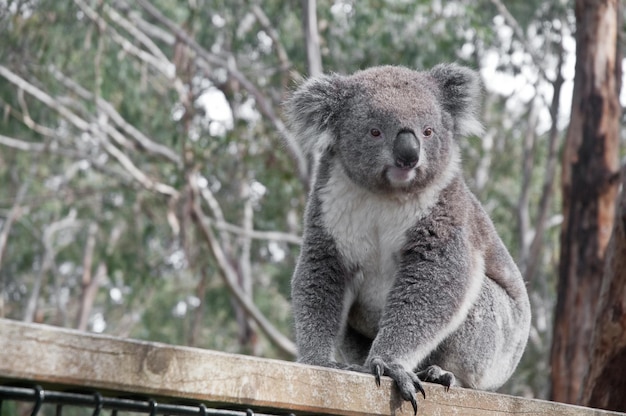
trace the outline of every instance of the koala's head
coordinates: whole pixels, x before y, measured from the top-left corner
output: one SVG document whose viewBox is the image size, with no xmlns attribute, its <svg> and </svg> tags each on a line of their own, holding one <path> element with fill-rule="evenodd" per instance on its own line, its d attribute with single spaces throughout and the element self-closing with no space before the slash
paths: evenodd
<svg viewBox="0 0 626 416">
<path fill-rule="evenodd" d="M 481 91 L 478 75 L 473 70 L 452 64 L 441 64 L 429 71 L 419 72 L 405 68 L 392 66 L 375 67 L 346 76 L 332 74 L 310 79 L 298 88 L 286 104 L 286 113 L 290 125 L 307 154 L 323 152 L 339 160 L 347 175 L 356 183 L 375 192 L 413 191 L 423 189 L 447 172 L 458 157 L 458 149 L 455 139 L 470 134 L 479 134 L 483 128 L 477 118 Z"/>
</svg>

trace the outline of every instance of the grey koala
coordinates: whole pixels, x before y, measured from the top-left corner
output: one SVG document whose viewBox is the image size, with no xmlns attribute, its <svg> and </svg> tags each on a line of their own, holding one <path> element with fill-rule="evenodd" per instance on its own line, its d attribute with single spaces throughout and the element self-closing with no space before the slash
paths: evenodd
<svg viewBox="0 0 626 416">
<path fill-rule="evenodd" d="M 441 64 L 424 73 L 393 66 L 375 67 L 346 76 L 334 74 L 308 79 L 286 102 L 285 111 L 290 127 L 307 155 L 316 159 L 316 169 L 305 215 L 304 241 L 292 282 L 292 301 L 299 363 L 373 373 L 378 385 L 382 374 L 393 378 L 402 397 L 417 411 L 416 392 L 425 393 L 419 380 L 489 390 L 497 389 L 510 377 L 521 357 L 529 335 L 530 304 L 522 276 L 494 228 L 492 222 L 462 178 L 457 140 L 469 134 L 478 134 L 483 130 L 477 116 L 482 89 L 476 72 L 454 64 Z"/>
</svg>

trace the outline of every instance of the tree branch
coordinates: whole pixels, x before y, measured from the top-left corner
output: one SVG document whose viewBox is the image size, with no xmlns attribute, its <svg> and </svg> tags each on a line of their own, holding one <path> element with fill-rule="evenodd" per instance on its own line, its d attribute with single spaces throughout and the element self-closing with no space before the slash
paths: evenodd
<svg viewBox="0 0 626 416">
<path fill-rule="evenodd" d="M 302 16 L 305 39 L 307 56 L 308 70 L 309 77 L 315 77 L 321 75 L 323 71 L 322 66 L 322 62 L 320 50 L 320 43 L 317 23 L 316 0 L 301 0 L 303 15 Z"/>
<path fill-rule="evenodd" d="M 224 231 L 247 238 L 262 240 L 280 241 L 296 245 L 302 245 L 302 237 L 292 234 L 275 231 L 261 231 L 250 229 L 249 230 L 239 226 L 226 222 L 221 208 L 217 200 L 211 191 L 205 187 L 199 188 L 199 193 L 206 202 L 211 210 L 215 219 L 207 217 L 206 221 L 220 231 Z M 225 234 L 221 234 L 222 240 L 228 239 Z"/>
<path fill-rule="evenodd" d="M 544 180 L 539 203 L 537 216 L 535 222 L 535 233 L 529 249 L 527 266 L 525 276 L 528 281 L 532 281 L 539 265 L 539 258 L 541 254 L 544 240 L 544 235 L 553 197 L 553 188 L 556 175 L 559 141 L 558 118 L 560 107 L 560 93 L 564 80 L 561 72 L 564 61 L 564 52 L 561 44 L 559 46 L 558 63 L 556 73 L 556 79 L 552 82 L 553 86 L 553 93 L 551 105 L 550 104 L 551 125 L 548 142 L 548 152 L 545 169 Z"/>
<path fill-rule="evenodd" d="M 0 270 L 2 267 L 2 262 L 6 248 L 6 244 L 8 240 L 8 236 L 12 227 L 13 223 L 20 217 L 22 210 L 21 204 L 28 188 L 29 181 L 24 181 L 21 185 L 14 200 L 13 205 L 11 209 L 0 230 Z M 0 318 L 2 315 L 0 313 Z"/>
<path fill-rule="evenodd" d="M 275 231 L 268 231 L 248 230 L 243 228 L 226 222 L 222 222 L 210 219 L 208 219 L 209 223 L 219 230 L 227 231 L 231 233 L 253 239 L 261 240 L 280 241 L 296 245 L 302 245 L 302 237 L 292 234 Z"/>
<path fill-rule="evenodd" d="M 532 180 L 532 174 L 535 163 L 534 155 L 536 148 L 536 138 L 537 119 L 538 113 L 535 102 L 536 97 L 531 101 L 526 129 L 523 140 L 522 147 L 522 169 L 521 188 L 517 206 L 517 216 L 519 231 L 519 264 L 523 275 L 525 275 L 528 264 L 529 246 L 535 234 L 531 225 L 529 209 L 530 195 Z"/>
<path fill-rule="evenodd" d="M 18 91 L 17 98 L 19 103 L 22 110 L 22 122 L 28 127 L 32 130 L 44 136 L 49 137 L 55 137 L 55 132 L 51 129 L 45 126 L 37 124 L 31 117 L 24 96 L 24 90 L 20 88 Z M 17 113 L 14 109 L 13 112 Z"/>
<path fill-rule="evenodd" d="M 159 193 L 173 197 L 178 197 L 179 193 L 176 189 L 168 185 L 155 181 L 150 178 L 141 170 L 136 166 L 128 156 L 110 142 L 104 133 L 98 129 L 92 128 L 90 130 L 103 146 L 107 153 L 114 157 L 123 168 L 130 173 L 131 176 L 144 187 L 149 190 L 153 190 Z M 105 121 L 101 121 L 97 124 L 105 124 Z"/>
<path fill-rule="evenodd" d="M 42 241 L 45 252 L 41 266 L 38 272 L 24 312 L 24 322 L 31 322 L 35 321 L 37 306 L 43 280 L 47 272 L 53 267 L 56 254 L 53 239 L 55 234 L 63 230 L 79 227 L 82 223 L 81 221 L 76 219 L 76 211 L 72 210 L 65 218 L 54 222 L 46 226 L 43 231 Z M 74 240 L 69 239 L 63 244 L 68 244 Z"/>
<path fill-rule="evenodd" d="M 106 21 L 93 10 L 86 5 L 83 0 L 74 0 L 77 5 L 84 11 L 86 15 L 96 23 L 99 27 L 103 27 L 110 33 L 111 39 L 119 45 L 124 51 L 129 53 L 159 71 L 170 82 L 183 101 L 186 94 L 184 85 L 180 79 L 176 76 L 176 67 L 173 63 L 166 59 L 164 61 L 158 58 L 166 56 L 160 52 L 157 57 L 137 47 L 120 34 L 114 29 L 109 26 Z M 137 33 L 137 31 L 133 31 L 129 34 Z"/>
<path fill-rule="evenodd" d="M 67 77 L 53 66 L 50 71 L 56 79 L 81 98 L 87 101 L 95 101 L 99 110 L 103 112 L 121 129 L 137 142 L 141 148 L 153 154 L 159 155 L 172 162 L 178 166 L 182 166 L 182 161 L 179 155 L 166 146 L 160 144 L 152 140 L 125 120 L 117 111 L 112 104 L 100 97 L 96 98 L 93 94 L 71 79 Z"/>
<path fill-rule="evenodd" d="M 177 38 L 189 46 L 201 58 L 210 64 L 216 65 L 224 69 L 247 91 L 254 97 L 257 106 L 260 112 L 269 120 L 284 139 L 288 150 L 290 154 L 296 163 L 299 176 L 303 183 L 308 184 L 308 168 L 306 160 L 296 140 L 276 114 L 269 100 L 256 87 L 247 77 L 238 70 L 234 64 L 234 60 L 225 60 L 209 52 L 201 46 L 191 37 L 175 23 L 166 17 L 154 6 L 148 0 L 136 0 L 139 5 L 150 15 L 162 24 L 169 30 L 175 34 Z"/>
<path fill-rule="evenodd" d="M 0 76 L 2 76 L 12 83 L 21 88 L 48 106 L 56 111 L 63 117 L 80 130 L 91 133 L 96 138 L 97 138 L 107 152 L 116 159 L 121 166 L 138 182 L 146 188 L 166 195 L 175 197 L 178 196 L 178 191 L 168 185 L 157 182 L 148 177 L 144 172 L 137 168 L 129 157 L 112 144 L 110 142 L 104 133 L 106 121 L 102 119 L 98 120 L 99 128 L 83 119 L 79 117 L 58 101 L 43 91 L 18 76 L 5 67 L 0 64 Z"/>
<path fill-rule="evenodd" d="M 137 47 L 117 32 L 114 28 L 110 27 L 107 23 L 96 11 L 92 9 L 82 0 L 73 0 L 85 14 L 93 21 L 108 32 L 112 40 L 118 44 L 124 51 L 133 55 L 155 68 L 169 79 L 173 78 L 176 70 L 173 64 L 167 60 L 164 61 L 145 51 Z"/>
<path fill-rule="evenodd" d="M 292 66 L 287 53 L 282 44 L 278 33 L 269 19 L 262 9 L 257 4 L 253 4 L 251 7 L 252 12 L 272 41 L 275 48 L 280 65 L 280 71 L 288 71 Z"/>
<path fill-rule="evenodd" d="M 251 198 L 250 197 L 250 185 L 244 180 L 241 185 L 243 188 L 241 193 L 244 200 L 242 227 L 246 232 L 240 235 L 241 242 L 240 244 L 241 250 L 239 260 L 239 267 L 242 284 L 242 287 L 248 296 L 252 296 L 253 284 L 251 269 L 251 246 L 252 240 L 249 236 L 253 228 L 254 212 Z"/>
<path fill-rule="evenodd" d="M 97 288 L 97 274 L 95 279 L 92 276 L 93 257 L 96 243 L 96 237 L 98 229 L 97 223 L 93 222 L 89 225 L 88 234 L 83 257 L 83 272 L 81 285 L 82 287 L 82 293 L 80 301 L 80 305 L 77 316 L 77 322 L 76 329 L 84 331 L 87 329 L 88 320 L 95 295 L 95 290 L 90 288 L 95 285 Z"/>
<path fill-rule="evenodd" d="M 551 81 L 546 72 L 545 65 L 545 59 L 537 54 L 536 49 L 531 46 L 526 37 L 522 28 L 501 0 L 491 0 L 500 13 L 508 24 L 513 30 L 515 35 L 522 44 L 522 45 L 531 58 L 534 64 L 538 69 L 542 77 L 546 80 Z"/>
<path fill-rule="evenodd" d="M 208 225 L 205 216 L 199 203 L 199 190 L 194 176 L 192 175 L 188 181 L 192 197 L 192 209 L 193 217 L 205 241 L 218 265 L 226 286 L 237 301 L 245 310 L 248 315 L 259 325 L 259 327 L 275 345 L 288 355 L 292 356 L 296 355 L 295 345 L 272 325 L 258 309 L 251 299 L 244 293 L 237 283 L 237 273 L 232 267 L 213 232 Z"/>
<path fill-rule="evenodd" d="M 134 23 L 130 21 L 120 14 L 113 8 L 106 4 L 103 5 L 103 10 L 112 21 L 120 26 L 124 29 L 148 49 L 152 55 L 162 62 L 170 62 L 166 55 L 162 51 L 152 40 L 152 39 L 136 27 Z"/>
<path fill-rule="evenodd" d="M 24 151 L 31 152 L 42 152 L 46 150 L 48 146 L 44 143 L 38 143 L 25 141 L 16 139 L 6 136 L 0 134 L 0 144 L 9 147 Z"/>
<path fill-rule="evenodd" d="M 79 117 L 68 109 L 57 100 L 52 97 L 32 84 L 23 79 L 4 66 L 0 64 L 0 75 L 7 79 L 11 83 L 24 90 L 37 99 L 51 108 L 54 109 L 62 116 L 79 129 L 85 131 L 89 131 L 89 123 Z"/>
</svg>

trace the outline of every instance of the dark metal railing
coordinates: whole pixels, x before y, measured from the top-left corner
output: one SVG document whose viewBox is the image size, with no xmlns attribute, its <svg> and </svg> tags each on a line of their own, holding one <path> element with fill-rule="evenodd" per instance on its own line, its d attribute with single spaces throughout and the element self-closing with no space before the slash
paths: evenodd
<svg viewBox="0 0 626 416">
<path fill-rule="evenodd" d="M 159 403 L 154 399 L 150 398 L 143 399 L 114 397 L 103 396 L 100 392 L 70 392 L 50 390 L 37 386 L 28 387 L 0 385 L 0 416 L 8 415 L 3 408 L 3 404 L 8 401 L 33 403 L 30 416 L 43 416 L 42 409 L 43 405 L 48 404 L 56 406 L 55 416 L 62 416 L 64 408 L 69 406 L 93 409 L 90 416 L 104 416 L 103 410 L 109 411 L 111 416 L 118 416 L 118 412 L 127 412 L 140 413 L 152 416 L 160 415 L 177 416 L 271 416 L 266 414 L 258 413 L 251 409 L 241 410 L 233 410 L 209 408 L 203 404 L 181 404 Z"/>
</svg>

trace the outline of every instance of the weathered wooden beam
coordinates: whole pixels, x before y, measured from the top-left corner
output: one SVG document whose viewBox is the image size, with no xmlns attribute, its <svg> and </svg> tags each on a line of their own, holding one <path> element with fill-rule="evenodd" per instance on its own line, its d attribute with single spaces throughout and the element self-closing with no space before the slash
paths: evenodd
<svg viewBox="0 0 626 416">
<path fill-rule="evenodd" d="M 142 341 L 123 339 L 42 325 L 27 324 L 0 319 L 0 380 L 26 380 L 41 384 L 84 388 L 171 398 L 195 400 L 213 405 L 252 407 L 304 413 L 346 415 L 413 415 L 412 407 L 398 397 L 390 379 L 383 378 L 380 388 L 376 387 L 373 376 L 303 365 L 294 363 Z M 419 415 L 488 415 L 525 414 L 586 416 L 620 414 L 568 405 L 451 387 L 448 393 L 440 385 L 426 384 L 427 399 L 419 401 Z"/>
</svg>

